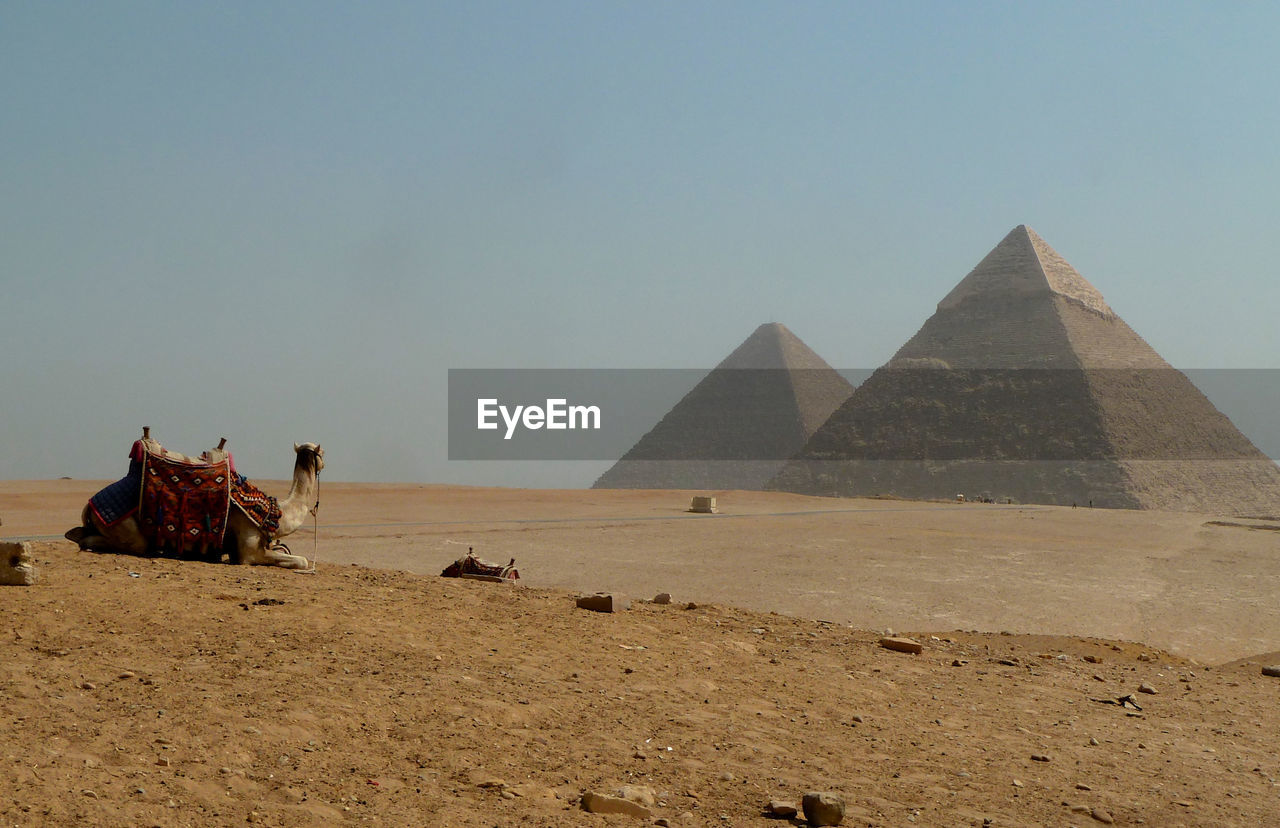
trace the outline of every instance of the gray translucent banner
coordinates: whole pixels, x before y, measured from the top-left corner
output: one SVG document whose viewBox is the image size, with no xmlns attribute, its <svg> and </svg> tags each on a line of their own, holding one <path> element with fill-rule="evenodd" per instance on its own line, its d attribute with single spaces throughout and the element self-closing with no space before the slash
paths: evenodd
<svg viewBox="0 0 1280 828">
<path fill-rule="evenodd" d="M 856 397 L 812 440 L 815 389 L 831 389 L 831 375 L 826 370 L 708 369 L 450 369 L 448 373 L 448 448 L 450 460 L 564 460 L 759 461 L 788 460 L 802 447 L 810 456 L 883 461 L 931 461 L 1242 460 L 1280 457 L 1280 369 L 955 369 L 940 367 L 838 370 L 857 390 Z"/>
</svg>

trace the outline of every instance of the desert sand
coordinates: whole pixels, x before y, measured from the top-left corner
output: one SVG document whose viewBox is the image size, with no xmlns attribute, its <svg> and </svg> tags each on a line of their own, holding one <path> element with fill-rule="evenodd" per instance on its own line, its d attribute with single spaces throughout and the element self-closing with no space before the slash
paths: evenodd
<svg viewBox="0 0 1280 828">
<path fill-rule="evenodd" d="M 33 587 L 0 587 L 5 704 L 0 756 L 12 781 L 0 805 L 2 824 L 324 825 L 344 822 L 401 825 L 772 825 L 764 806 L 814 790 L 838 792 L 847 803 L 846 825 L 1262 825 L 1280 819 L 1280 766 L 1273 746 L 1280 683 L 1259 668 L 1280 661 L 1276 520 L 1179 513 L 820 498 L 771 493 L 720 492 L 718 516 L 688 514 L 689 492 L 483 489 L 439 486 L 322 483 L 318 524 L 289 538 L 293 551 L 319 558 L 317 574 L 81 552 L 60 537 L 101 481 L 0 482 L 0 536 L 34 538 L 41 581 Z M 517 560 L 522 587 L 443 579 L 435 574 L 470 547 L 488 561 Z M 585 792 L 614 793 L 625 784 L 653 794 L 649 817 L 586 814 L 578 805 Z M 576 595 L 598 591 L 628 594 L 631 609 L 604 615 L 575 608 Z M 924 644 L 919 656 L 878 647 L 886 629 Z M 647 602 L 659 591 L 673 594 L 670 606 Z M 284 483 L 255 481 L 281 495 Z"/>
</svg>

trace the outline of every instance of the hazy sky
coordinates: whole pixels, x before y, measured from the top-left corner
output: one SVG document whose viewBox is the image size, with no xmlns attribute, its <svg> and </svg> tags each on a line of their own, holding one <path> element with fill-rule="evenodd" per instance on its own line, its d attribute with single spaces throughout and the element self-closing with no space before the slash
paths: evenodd
<svg viewBox="0 0 1280 828">
<path fill-rule="evenodd" d="M 1280 150 L 1280 5 L 1272 3 L 672 2 L 61 2 L 0 3 L 0 281 L 5 311 L 0 329 L 0 478 L 119 477 L 141 424 L 176 450 L 194 452 L 227 435 L 242 472 L 267 479 L 289 474 L 294 440 L 323 443 L 332 480 L 584 485 L 603 467 L 446 462 L 445 393 L 449 367 L 712 367 L 763 321 L 782 321 L 836 367 L 877 367 L 916 331 L 942 297 L 1016 224 L 1028 223 L 1102 292 L 1113 309 L 1177 367 L 1278 368 Z"/>
</svg>

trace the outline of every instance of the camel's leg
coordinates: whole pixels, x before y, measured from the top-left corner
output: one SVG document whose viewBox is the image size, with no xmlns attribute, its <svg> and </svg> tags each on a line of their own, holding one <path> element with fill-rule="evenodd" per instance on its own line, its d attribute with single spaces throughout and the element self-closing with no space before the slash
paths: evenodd
<svg viewBox="0 0 1280 828">
<path fill-rule="evenodd" d="M 95 545 L 103 545 L 106 541 L 99 533 L 92 523 L 90 509 L 87 505 L 82 512 L 82 524 L 69 530 L 63 534 L 65 538 L 78 544 L 81 551 L 89 550 Z"/>
<path fill-rule="evenodd" d="M 82 551 L 90 547 L 85 541 L 93 537 L 85 526 L 76 526 L 64 533 L 64 537 L 68 540 L 77 543 Z"/>
<path fill-rule="evenodd" d="M 237 540 L 239 563 L 253 565 L 272 565 L 295 570 L 307 570 L 311 568 L 310 562 L 303 556 L 291 554 L 278 549 L 273 549 L 266 545 L 266 540 L 260 532 L 250 532 L 243 535 Z"/>
<path fill-rule="evenodd" d="M 106 550 L 143 556 L 149 552 L 147 542 L 131 518 L 127 518 L 110 530 L 104 529 L 99 524 L 87 506 L 82 515 L 82 526 L 71 529 L 64 536 L 78 544 L 81 550 Z"/>
</svg>

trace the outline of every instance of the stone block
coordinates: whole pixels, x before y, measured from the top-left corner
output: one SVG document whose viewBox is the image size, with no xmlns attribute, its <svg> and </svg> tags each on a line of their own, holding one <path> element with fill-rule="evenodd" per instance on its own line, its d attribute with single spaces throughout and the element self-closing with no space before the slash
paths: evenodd
<svg viewBox="0 0 1280 828">
<path fill-rule="evenodd" d="M 778 819 L 790 819 L 797 816 L 799 809 L 791 802 L 779 800 L 771 800 L 766 807 L 766 813 L 771 817 Z"/>
<path fill-rule="evenodd" d="M 697 513 L 713 514 L 717 512 L 717 503 L 715 497 L 707 496 L 693 496 L 691 503 L 690 512 Z"/>
<path fill-rule="evenodd" d="M 625 799 L 587 791 L 580 800 L 582 809 L 591 813 L 604 814 L 621 814 L 644 819 L 650 818 L 651 812 L 647 807 Z"/>
<path fill-rule="evenodd" d="M 624 595 L 598 593 L 593 595 L 579 597 L 576 603 L 577 607 L 598 612 L 611 613 L 629 609 L 630 601 Z"/>
<path fill-rule="evenodd" d="M 880 646 L 890 650 L 912 654 L 920 654 L 923 648 L 921 644 L 913 639 L 902 637 L 885 637 L 879 640 Z"/>
<path fill-rule="evenodd" d="M 0 585 L 30 586 L 37 581 L 37 571 L 31 555 L 31 548 L 29 542 L 0 542 Z"/>
</svg>

